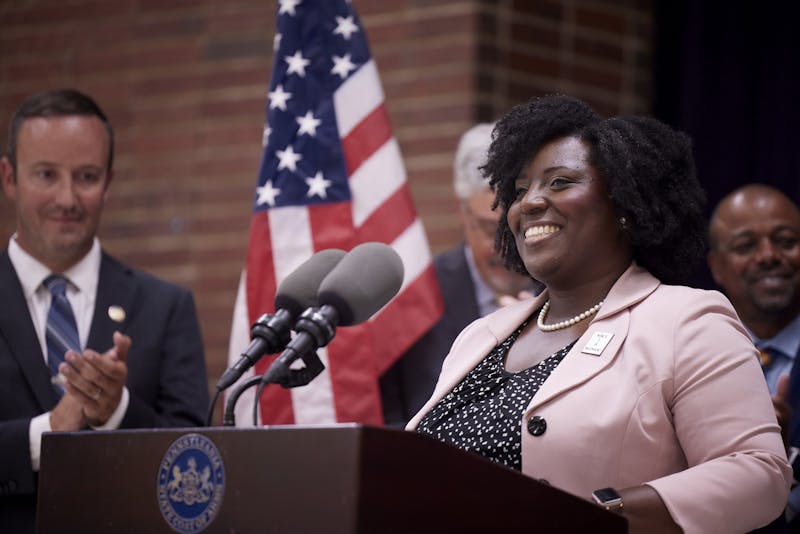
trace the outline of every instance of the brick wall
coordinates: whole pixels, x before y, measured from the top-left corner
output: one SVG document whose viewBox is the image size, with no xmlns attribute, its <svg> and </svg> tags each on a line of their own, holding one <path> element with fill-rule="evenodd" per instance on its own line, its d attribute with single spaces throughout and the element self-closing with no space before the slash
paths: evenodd
<svg viewBox="0 0 800 534">
<path fill-rule="evenodd" d="M 12 111 L 26 95 L 48 88 L 76 87 L 94 96 L 110 117 L 118 136 L 116 172 L 100 232 L 104 247 L 122 260 L 193 289 L 197 300 L 212 384 L 224 368 L 233 302 L 247 242 L 252 197 L 258 165 L 274 25 L 274 2 L 259 0 L 7 0 L 0 3 L 0 119 L 4 132 Z M 451 190 L 451 161 L 459 134 L 477 120 L 492 120 L 515 103 L 543 93 L 565 92 L 584 99 L 606 114 L 649 111 L 652 2 L 599 0 L 355 0 L 384 84 L 389 113 L 404 156 L 412 192 L 434 252 L 452 246 L 460 237 Z M 5 243 L 15 227 L 12 205 L 0 200 L 0 242 Z"/>
</svg>

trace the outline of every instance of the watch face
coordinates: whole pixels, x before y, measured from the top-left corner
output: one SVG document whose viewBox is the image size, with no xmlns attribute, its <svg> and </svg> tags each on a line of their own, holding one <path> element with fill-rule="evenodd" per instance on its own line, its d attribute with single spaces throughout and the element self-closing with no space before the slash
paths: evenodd
<svg viewBox="0 0 800 534">
<path fill-rule="evenodd" d="M 607 504 L 613 503 L 615 501 L 621 500 L 621 495 L 614 489 L 609 487 L 609 488 L 598 489 L 593 492 L 593 497 L 598 503 Z"/>
</svg>

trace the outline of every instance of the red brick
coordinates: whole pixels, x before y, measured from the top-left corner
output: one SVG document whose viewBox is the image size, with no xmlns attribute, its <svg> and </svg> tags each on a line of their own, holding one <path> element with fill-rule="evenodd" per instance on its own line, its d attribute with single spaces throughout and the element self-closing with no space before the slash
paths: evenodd
<svg viewBox="0 0 800 534">
<path fill-rule="evenodd" d="M 564 16 L 564 8 L 561 2 L 553 0 L 514 0 L 513 3 L 514 12 L 545 18 L 556 24 L 560 23 Z"/>
<path fill-rule="evenodd" d="M 620 90 L 622 85 L 622 75 L 618 68 L 605 68 L 576 65 L 571 68 L 571 74 L 569 78 L 576 81 L 591 87 L 598 87 L 615 92 Z"/>
<path fill-rule="evenodd" d="M 562 70 L 562 66 L 557 58 L 550 54 L 511 52 L 509 55 L 509 68 L 514 71 L 528 72 L 537 76 L 558 76 Z"/>
<path fill-rule="evenodd" d="M 5 75 L 10 79 L 16 82 L 24 80 L 27 81 L 31 80 L 39 84 L 44 87 L 48 80 L 53 80 L 53 73 L 63 77 L 64 70 L 65 72 L 63 59 L 55 57 L 29 57 L 20 60 L 10 59 L 4 66 Z"/>
<path fill-rule="evenodd" d="M 110 2 L 103 0 L 86 0 L 82 1 L 71 1 L 31 2 L 14 4 L 10 3 L 3 15 L 3 26 L 27 27 L 35 25 L 60 25 L 73 18 L 83 16 L 90 13 L 93 19 L 99 19 L 119 15 L 129 15 L 134 11 L 136 2 L 132 0 L 117 0 Z"/>
<path fill-rule="evenodd" d="M 152 17 L 139 17 L 135 26 L 135 30 L 138 34 L 147 36 L 147 40 L 185 38 L 191 38 L 203 36 L 207 31 L 209 24 L 209 15 L 195 8 L 190 11 L 182 12 L 177 15 L 170 18 Z"/>
<path fill-rule="evenodd" d="M 516 80 L 510 84 L 509 91 L 509 96 L 513 104 L 523 103 L 535 97 L 542 96 L 559 91 L 559 87 L 555 84 L 549 85 L 544 85 L 540 83 L 518 81 Z"/>
<path fill-rule="evenodd" d="M 210 11 L 210 15 L 207 25 L 208 31 L 213 34 L 240 33 L 247 31 L 265 35 L 271 39 L 275 26 L 275 15 L 276 11 L 270 2 L 215 2 Z"/>
<path fill-rule="evenodd" d="M 628 20 L 625 15 L 615 10 L 603 9 L 596 9 L 588 7 L 578 7 L 576 15 L 576 21 L 578 25 L 583 27 L 606 32 L 616 35 L 624 35 L 629 28 Z"/>
<path fill-rule="evenodd" d="M 543 24 L 539 24 L 535 26 L 524 22 L 512 21 L 511 26 L 511 39 L 515 47 L 522 45 L 532 45 L 550 48 L 557 48 L 560 44 L 561 40 L 560 29 L 558 26 L 550 26 Z"/>
<path fill-rule="evenodd" d="M 227 60 L 233 60 L 247 58 L 262 58 L 266 59 L 272 56 L 273 52 L 273 44 L 271 39 L 267 39 L 266 35 L 252 35 L 232 36 L 226 35 L 219 38 L 211 38 L 204 47 L 202 53 L 204 59 L 216 61 Z"/>
<path fill-rule="evenodd" d="M 574 51 L 582 57 L 590 57 L 619 63 L 623 61 L 624 57 L 623 49 L 620 43 L 616 41 L 610 42 L 607 40 L 579 36 L 575 37 L 574 46 Z"/>
</svg>

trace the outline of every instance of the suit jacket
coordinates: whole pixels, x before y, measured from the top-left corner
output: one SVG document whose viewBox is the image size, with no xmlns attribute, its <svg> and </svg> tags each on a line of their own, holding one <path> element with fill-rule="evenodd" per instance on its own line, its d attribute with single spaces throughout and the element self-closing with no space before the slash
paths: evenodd
<svg viewBox="0 0 800 534">
<path fill-rule="evenodd" d="M 380 381 L 384 418 L 386 424 L 403 427 L 430 397 L 440 372 L 443 360 L 459 333 L 471 322 L 481 316 L 475 296 L 475 290 L 463 244 L 437 256 L 434 260 L 434 266 L 445 308 L 441 319 L 385 372 Z"/>
<path fill-rule="evenodd" d="M 664 285 L 634 263 L 615 283 L 589 327 L 534 396 L 522 417 L 522 472 L 586 499 L 596 489 L 608 486 L 622 488 L 647 483 L 659 493 L 673 518 L 688 533 L 745 532 L 777 517 L 786 502 L 791 474 L 767 388 L 752 344 L 728 300 L 718 292 Z M 423 416 L 498 344 L 547 299 L 547 291 L 536 298 L 504 308 L 472 324 L 460 335 L 446 359 L 432 398 L 407 426 L 413 430 Z M 598 356 L 582 352 L 599 333 L 613 336 Z M 527 431 L 528 422 L 536 415 L 546 422 L 545 432 L 536 437 Z"/>
<path fill-rule="evenodd" d="M 790 373 L 789 384 L 788 403 L 792 410 L 792 416 L 789 423 L 787 436 L 789 445 L 793 447 L 800 447 L 800 362 L 800 354 L 796 354 Z M 784 514 L 765 527 L 755 530 L 752 534 L 787 534 L 800 532 L 800 515 L 795 516 L 791 521 L 787 522 Z M 795 480 L 800 480 L 800 458 L 796 458 L 793 464 L 794 476 Z M 795 502 L 800 496 L 800 487 L 795 486 L 790 497 L 790 502 L 796 506 Z"/>
<path fill-rule="evenodd" d="M 118 330 L 130 336 L 133 342 L 127 358 L 130 401 L 121 428 L 137 428 L 203 425 L 208 402 L 208 387 L 201 335 L 191 292 L 140 271 L 127 267 L 103 252 L 100 269 L 95 308 L 87 344 L 89 348 L 102 352 L 111 348 L 113 331 Z M 22 289 L 7 252 L 0 253 L 0 458 L 0 532 L 34 531 L 37 477 L 31 466 L 28 431 L 31 418 L 55 408 L 57 398 L 50 382 L 50 375 L 27 306 Z M 120 306 L 127 312 L 123 323 L 115 323 L 107 316 L 110 305 Z"/>
<path fill-rule="evenodd" d="M 793 410 L 793 415 L 789 425 L 788 439 L 790 444 L 796 447 L 800 447 L 800 360 L 800 353 L 795 358 L 790 375 L 788 401 Z"/>
</svg>

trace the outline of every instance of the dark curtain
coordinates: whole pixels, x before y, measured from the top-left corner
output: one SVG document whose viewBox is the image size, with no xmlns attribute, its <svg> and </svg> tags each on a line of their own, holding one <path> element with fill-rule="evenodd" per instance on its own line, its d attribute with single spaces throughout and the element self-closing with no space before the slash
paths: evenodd
<svg viewBox="0 0 800 534">
<path fill-rule="evenodd" d="M 740 185 L 751 182 L 767 183 L 781 189 L 796 202 L 800 201 L 800 50 L 800 27 L 794 14 L 794 2 L 722 2 L 682 0 L 655 0 L 655 37 L 654 114 L 660 119 L 689 134 L 692 138 L 699 176 L 708 194 L 708 214 L 723 196 Z M 713 283 L 707 272 L 699 273 L 695 285 L 713 288 Z"/>
</svg>

